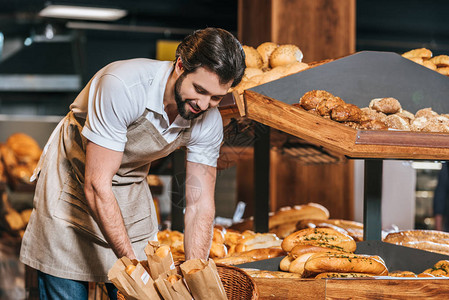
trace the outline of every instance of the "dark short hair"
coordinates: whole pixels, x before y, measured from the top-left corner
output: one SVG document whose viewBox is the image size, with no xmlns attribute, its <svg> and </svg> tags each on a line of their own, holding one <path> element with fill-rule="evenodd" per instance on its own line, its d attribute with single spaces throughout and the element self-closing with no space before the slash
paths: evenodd
<svg viewBox="0 0 449 300">
<path fill-rule="evenodd" d="M 200 30 L 195 30 L 192 34 L 187 36 L 178 46 L 176 52 L 176 60 L 180 57 L 182 61 L 185 72 L 189 73 L 193 72 L 200 67 L 204 67 L 218 75 L 222 84 L 232 81 L 232 87 L 236 86 L 242 79 L 245 69 L 245 55 L 242 47 L 239 41 L 229 32 L 223 29 L 210 27 Z"/>
</svg>

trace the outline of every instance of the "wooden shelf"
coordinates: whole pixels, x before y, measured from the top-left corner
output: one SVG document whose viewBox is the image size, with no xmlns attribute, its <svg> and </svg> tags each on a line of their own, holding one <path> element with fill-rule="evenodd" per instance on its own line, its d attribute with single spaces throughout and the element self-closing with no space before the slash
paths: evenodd
<svg viewBox="0 0 449 300">
<path fill-rule="evenodd" d="M 449 160 L 449 134 L 396 131 L 385 130 L 379 131 L 357 130 L 334 121 L 312 114 L 300 108 L 269 97 L 247 89 L 244 93 L 245 114 L 248 118 L 290 134 L 351 158 L 373 158 L 396 159 L 422 159 Z"/>
<path fill-rule="evenodd" d="M 305 299 L 309 300 L 350 299 L 438 299 L 442 299 L 443 295 L 449 294 L 448 278 L 407 278 L 385 277 L 379 277 L 377 278 L 358 278 L 324 279 L 296 279 L 284 278 L 280 279 L 274 278 L 254 278 L 259 290 L 259 299 Z"/>
</svg>

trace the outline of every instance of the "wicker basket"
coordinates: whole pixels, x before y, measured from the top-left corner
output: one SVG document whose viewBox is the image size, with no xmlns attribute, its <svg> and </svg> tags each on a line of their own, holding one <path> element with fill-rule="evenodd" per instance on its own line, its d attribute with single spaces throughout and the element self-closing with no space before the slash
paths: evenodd
<svg viewBox="0 0 449 300">
<path fill-rule="evenodd" d="M 239 268 L 222 264 L 216 264 L 219 275 L 222 282 L 227 295 L 227 298 L 231 300 L 256 300 L 259 296 L 257 287 L 253 279 L 245 272 Z M 125 298 L 119 291 L 116 298 L 119 300 L 125 300 Z"/>
</svg>

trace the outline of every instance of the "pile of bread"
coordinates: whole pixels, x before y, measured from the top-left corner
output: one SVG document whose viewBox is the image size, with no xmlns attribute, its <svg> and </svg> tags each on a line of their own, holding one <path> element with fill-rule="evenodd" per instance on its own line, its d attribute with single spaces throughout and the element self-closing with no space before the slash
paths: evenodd
<svg viewBox="0 0 449 300">
<path fill-rule="evenodd" d="M 276 257 L 286 254 L 280 247 L 282 240 L 272 233 L 256 233 L 250 230 L 246 230 L 242 232 L 218 226 L 214 228 L 212 242 L 209 257 L 222 264 L 237 264 Z M 169 246 L 174 257 L 175 261 L 183 261 L 185 258 L 183 244 L 184 235 L 177 231 L 165 230 L 158 233 L 158 239 L 161 244 Z"/>
<path fill-rule="evenodd" d="M 253 87 L 259 85 L 302 71 L 310 67 L 308 64 L 302 62 L 303 54 L 298 46 L 291 44 L 285 44 L 279 45 L 272 42 L 266 42 L 261 44 L 256 48 L 245 45 L 242 46 L 245 53 L 246 70 L 241 82 L 232 90 L 236 90 L 240 95 L 245 90 Z"/>
<path fill-rule="evenodd" d="M 166 300 L 217 299 L 223 300 L 227 299 L 226 292 L 217 270 L 215 263 L 211 260 L 194 259 L 180 263 L 178 268 L 176 268 L 169 246 L 163 245 L 156 241 L 149 241 L 145 248 L 146 260 L 138 261 L 123 257 L 117 260 L 113 267 L 108 271 L 108 278 L 117 288 L 120 292 L 118 295 L 120 300 L 123 296 L 127 299 L 145 300 L 146 299 L 162 299 Z"/>
<path fill-rule="evenodd" d="M 328 278 L 333 277 L 360 277 L 383 276 L 388 275 L 388 270 L 382 258 L 378 256 L 361 254 L 354 254 L 356 247 L 356 243 L 353 238 L 346 234 L 335 230 L 331 228 L 308 228 L 294 232 L 284 239 L 282 243 L 282 249 L 288 253 L 286 257 L 280 262 L 280 269 L 291 273 L 295 273 L 302 277 Z"/>
<path fill-rule="evenodd" d="M 419 110 L 414 114 L 402 108 L 399 100 L 391 97 L 372 99 L 367 107 L 361 108 L 355 105 L 349 103 L 325 90 L 313 90 L 307 92 L 301 96 L 298 106 L 311 113 L 336 121 L 353 128 L 367 130 L 395 130 L 421 132 L 449 132 L 449 114 L 439 114 L 430 108 L 426 108 Z"/>
<path fill-rule="evenodd" d="M 30 179 L 41 155 L 42 151 L 35 139 L 28 135 L 23 133 L 16 133 L 9 136 L 5 143 L 0 144 L 0 159 L 2 166 L 0 169 L 0 180 L 7 178 L 15 182 L 30 184 Z"/>
<path fill-rule="evenodd" d="M 439 73 L 443 75 L 449 76 L 449 55 L 443 55 L 433 56 L 432 51 L 426 48 L 419 48 L 415 49 L 409 51 L 402 54 L 403 57 L 415 62 Z"/>
</svg>

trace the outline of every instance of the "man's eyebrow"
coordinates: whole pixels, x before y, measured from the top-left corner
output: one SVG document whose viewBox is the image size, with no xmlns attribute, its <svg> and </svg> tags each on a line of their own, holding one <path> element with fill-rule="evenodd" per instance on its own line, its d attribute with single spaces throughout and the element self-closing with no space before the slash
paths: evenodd
<svg viewBox="0 0 449 300">
<path fill-rule="evenodd" d="M 193 83 L 194 87 L 197 89 L 202 93 L 209 95 L 211 95 L 211 92 L 210 92 L 206 89 L 200 85 L 195 83 Z M 226 94 L 222 95 L 212 95 L 215 96 L 220 97 L 224 97 Z"/>
</svg>

